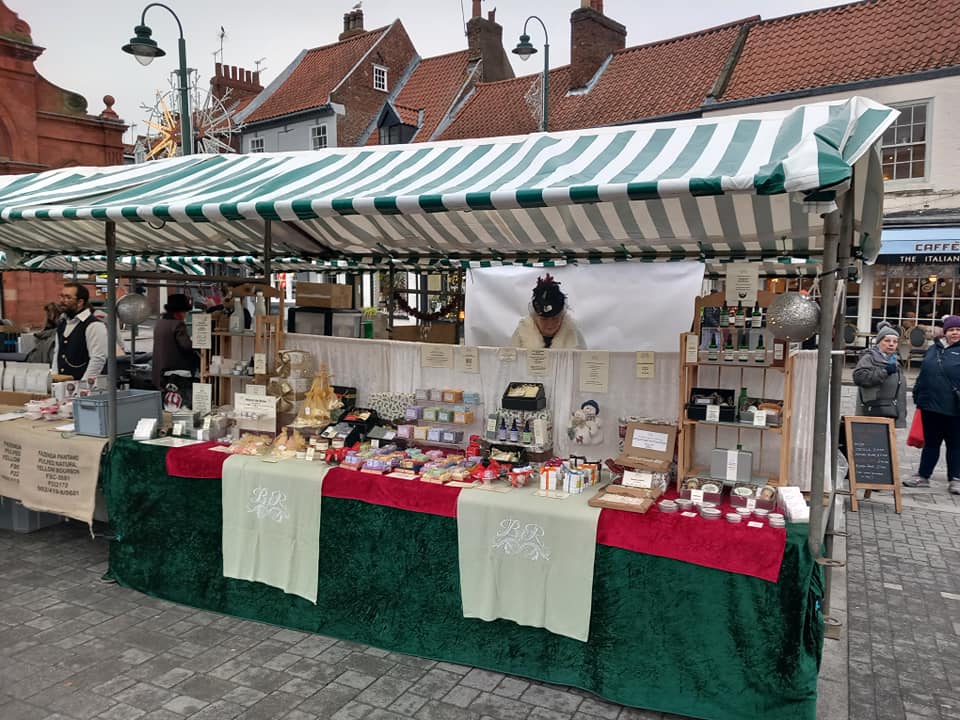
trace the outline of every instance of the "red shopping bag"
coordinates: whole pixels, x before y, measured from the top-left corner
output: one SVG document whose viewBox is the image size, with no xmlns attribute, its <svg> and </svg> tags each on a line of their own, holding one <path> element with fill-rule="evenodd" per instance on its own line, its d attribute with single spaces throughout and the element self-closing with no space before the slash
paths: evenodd
<svg viewBox="0 0 960 720">
<path fill-rule="evenodd" d="M 921 410 L 916 407 L 906 442 L 910 446 L 918 448 L 923 448 L 924 442 L 923 430 L 921 416 Z"/>
</svg>

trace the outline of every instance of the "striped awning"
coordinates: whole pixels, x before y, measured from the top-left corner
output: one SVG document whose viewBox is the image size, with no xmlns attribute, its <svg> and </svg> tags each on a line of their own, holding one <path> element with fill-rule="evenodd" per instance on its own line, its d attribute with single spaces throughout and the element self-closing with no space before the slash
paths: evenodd
<svg viewBox="0 0 960 720">
<path fill-rule="evenodd" d="M 105 220 L 116 220 L 118 253 L 262 255 L 265 224 L 270 221 L 273 253 L 334 261 L 381 257 L 388 261 L 505 262 L 548 256 L 564 262 L 580 259 L 641 259 L 816 257 L 822 249 L 822 213 L 834 208 L 838 194 L 854 189 L 856 242 L 870 260 L 878 250 L 883 186 L 877 154 L 870 151 L 898 111 L 855 96 L 847 101 L 805 105 L 786 111 L 463 141 L 247 155 L 196 155 L 129 166 L 65 169 L 30 175 L 0 177 L 0 246 L 13 264 L 30 255 L 103 253 Z"/>
</svg>

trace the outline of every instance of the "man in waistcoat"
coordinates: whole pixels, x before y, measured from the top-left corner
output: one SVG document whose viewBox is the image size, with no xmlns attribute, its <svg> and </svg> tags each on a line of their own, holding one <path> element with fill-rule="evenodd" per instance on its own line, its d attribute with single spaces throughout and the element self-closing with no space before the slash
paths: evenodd
<svg viewBox="0 0 960 720">
<path fill-rule="evenodd" d="M 63 315 L 57 326 L 56 338 L 52 363 L 52 370 L 55 380 L 83 379 L 103 374 L 107 358 L 107 332 L 106 325 L 95 318 L 89 306 L 89 291 L 84 285 L 76 283 L 66 283 L 59 297 L 59 305 Z"/>
</svg>

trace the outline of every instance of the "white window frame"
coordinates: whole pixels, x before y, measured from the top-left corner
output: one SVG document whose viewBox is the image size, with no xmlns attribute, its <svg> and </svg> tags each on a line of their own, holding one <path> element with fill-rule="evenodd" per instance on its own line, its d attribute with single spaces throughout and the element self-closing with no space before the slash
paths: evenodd
<svg viewBox="0 0 960 720">
<path fill-rule="evenodd" d="M 250 139 L 249 153 L 261 153 L 265 152 L 264 143 L 264 137 L 254 137 Z"/>
<path fill-rule="evenodd" d="M 388 91 L 388 68 L 382 65 L 374 64 L 373 67 L 373 86 L 375 90 L 386 92 Z"/>
<path fill-rule="evenodd" d="M 911 185 L 922 185 L 929 182 L 930 176 L 930 163 L 932 151 L 933 98 L 927 98 L 895 103 L 888 103 L 889 106 L 902 111 L 921 106 L 925 107 L 925 123 L 923 144 L 924 148 L 924 167 L 922 176 L 914 176 L 902 178 L 892 178 L 885 180 L 885 185 L 889 188 L 900 188 Z M 882 165 L 885 151 L 892 149 L 912 147 L 920 143 L 911 141 L 886 145 L 881 137 L 880 148 Z M 897 124 L 904 118 L 903 113 L 890 129 L 895 131 Z"/>
<path fill-rule="evenodd" d="M 328 147 L 328 139 L 327 128 L 325 124 L 321 124 L 319 125 L 311 126 L 310 130 L 311 150 L 320 150 Z"/>
</svg>

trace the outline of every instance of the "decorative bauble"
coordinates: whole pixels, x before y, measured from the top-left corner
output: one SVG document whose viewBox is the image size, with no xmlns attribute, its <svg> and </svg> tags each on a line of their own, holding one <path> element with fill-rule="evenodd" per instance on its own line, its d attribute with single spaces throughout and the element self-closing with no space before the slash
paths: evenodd
<svg viewBox="0 0 960 720">
<path fill-rule="evenodd" d="M 119 300 L 116 305 L 116 314 L 118 319 L 126 325 L 136 325 L 141 323 L 150 316 L 151 308 L 148 300 L 144 295 L 132 293 L 126 295 Z"/>
<path fill-rule="evenodd" d="M 775 338 L 783 340 L 799 342 L 807 339 L 817 332 L 820 319 L 820 308 L 818 303 L 809 297 L 806 293 L 794 292 L 787 292 L 776 296 L 767 309 L 767 324 Z"/>
</svg>

